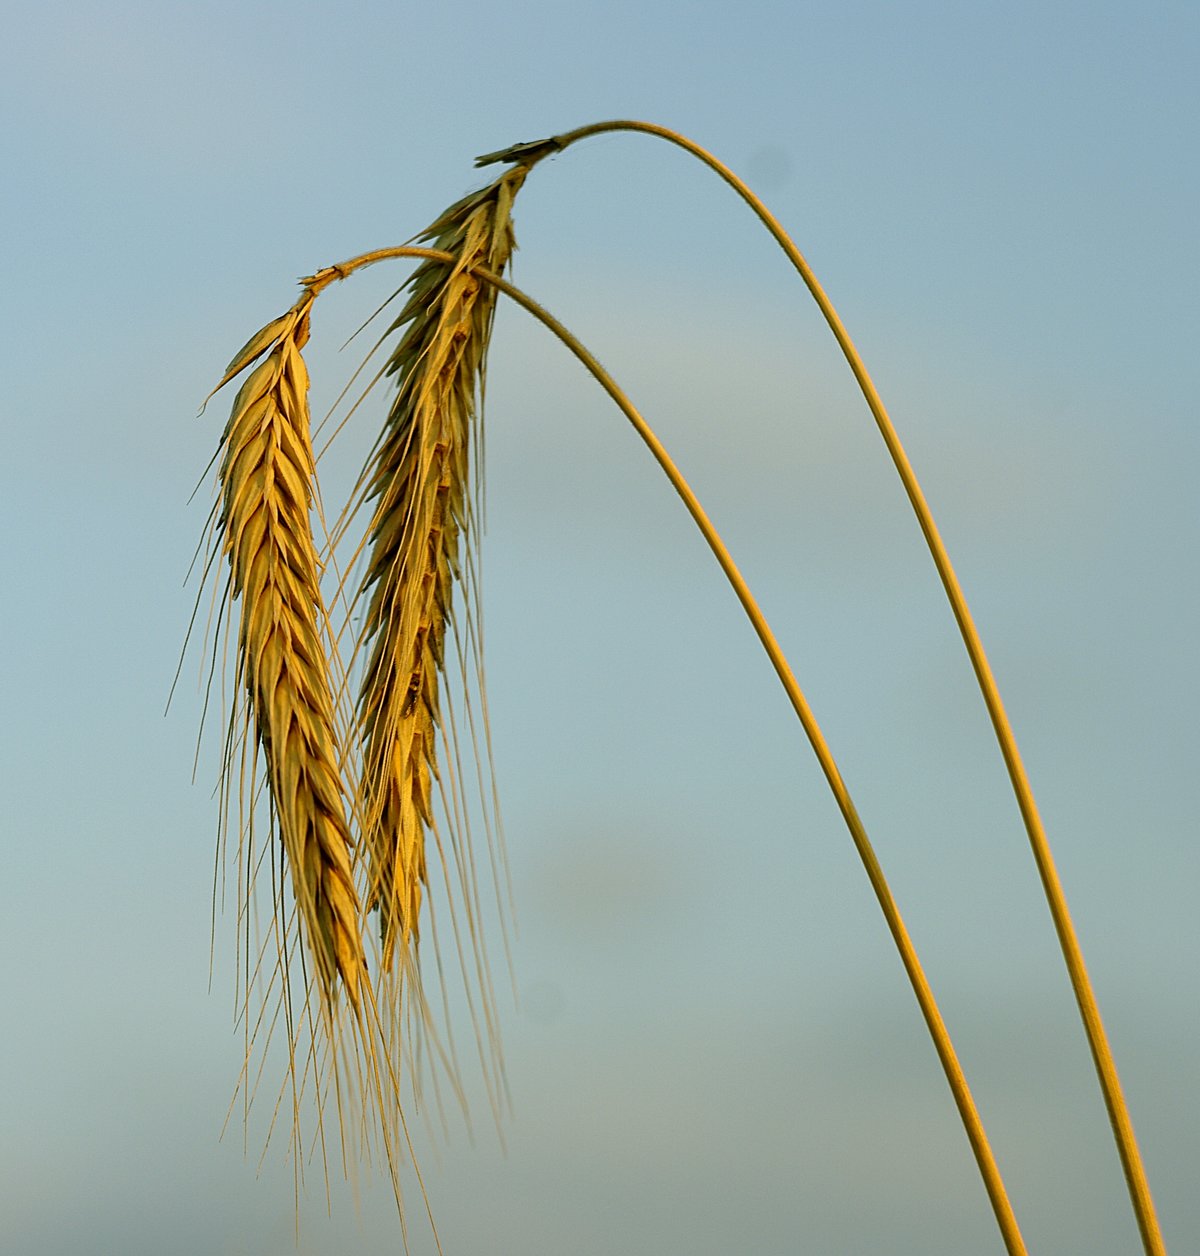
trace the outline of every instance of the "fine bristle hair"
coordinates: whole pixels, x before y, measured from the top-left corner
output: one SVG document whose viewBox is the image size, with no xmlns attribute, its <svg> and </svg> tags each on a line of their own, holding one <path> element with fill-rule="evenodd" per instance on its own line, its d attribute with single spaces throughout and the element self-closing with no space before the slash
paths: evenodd
<svg viewBox="0 0 1200 1256">
<path fill-rule="evenodd" d="M 495 310 L 496 291 L 470 272 L 477 265 L 502 274 L 516 246 L 510 219 L 512 201 L 527 172 L 518 166 L 488 187 L 455 203 L 420 236 L 421 241 L 455 256 L 455 263 L 427 260 L 410 276 L 408 301 L 390 330 L 403 332 L 385 368 L 398 384 L 382 437 L 366 470 L 365 493 L 372 503 L 367 564 L 360 594 L 368 603 L 358 642 L 367 657 L 358 701 L 363 755 L 358 806 L 370 868 L 366 908 L 378 910 L 384 969 L 406 967 L 417 938 L 426 868 L 426 833 L 434 828 L 434 795 L 438 774 L 436 745 L 441 727 L 439 692 L 455 583 L 462 579 L 463 548 L 472 542 L 470 476 L 473 427 L 485 370 L 486 352 Z"/>
<path fill-rule="evenodd" d="M 227 745 L 226 774 L 238 746 L 256 765 L 261 752 L 274 829 L 282 846 L 306 956 L 317 979 L 322 1000 L 331 1008 L 341 988 L 357 1010 L 365 971 L 350 831 L 335 732 L 333 693 L 324 641 L 324 609 L 319 587 L 320 569 L 310 524 L 314 472 L 308 401 L 308 373 L 300 351 L 308 338 L 312 294 L 306 293 L 294 308 L 253 337 L 228 367 L 223 384 L 265 352 L 266 356 L 241 385 L 222 439 L 219 467 L 220 500 L 215 542 L 228 559 L 231 574 L 225 597 L 240 606 L 236 651 L 235 690 L 245 696 L 236 709 Z M 286 934 L 287 914 L 277 891 L 281 930 Z"/>
</svg>

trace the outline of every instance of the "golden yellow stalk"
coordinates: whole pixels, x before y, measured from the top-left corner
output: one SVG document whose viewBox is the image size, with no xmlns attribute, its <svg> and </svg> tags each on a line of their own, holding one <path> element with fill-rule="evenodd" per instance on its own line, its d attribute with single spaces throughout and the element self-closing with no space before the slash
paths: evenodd
<svg viewBox="0 0 1200 1256">
<path fill-rule="evenodd" d="M 314 465 L 309 428 L 308 373 L 300 351 L 308 338 L 312 292 L 306 292 L 294 307 L 254 336 L 232 361 L 218 389 L 264 354 L 268 354 L 241 385 L 222 439 L 219 471 L 220 503 L 217 538 L 232 570 L 227 598 L 240 602 L 235 683 L 247 693 L 246 725 L 253 728 L 263 754 L 274 820 L 285 855 L 302 932 L 325 999 L 332 1003 L 339 980 L 357 1009 L 364 972 L 358 902 L 352 875 L 352 849 L 334 729 L 332 689 L 321 633 L 322 607 L 318 562 L 310 525 Z"/>
<path fill-rule="evenodd" d="M 439 685 L 454 584 L 461 574 L 461 546 L 470 540 L 469 470 L 473 427 L 495 306 L 495 292 L 471 271 L 479 265 L 503 272 L 516 246 L 510 220 L 511 202 L 526 173 L 518 166 L 488 187 L 454 204 L 420 237 L 454 258 L 453 264 L 428 259 L 411 275 L 409 299 L 391 330 L 405 330 L 385 369 L 397 379 L 398 391 L 366 473 L 366 495 L 374 502 L 369 531 L 370 551 L 361 591 L 369 600 L 359 642 L 368 654 L 358 703 L 364 754 L 359 804 L 370 867 L 367 907 L 378 910 L 385 968 L 416 939 L 426 865 L 424 837 L 433 824 L 433 783 L 437 776 L 435 740 L 440 726 Z"/>
<path fill-rule="evenodd" d="M 973 1151 L 1009 1256 L 1025 1256 L 1027 1251 L 984 1127 L 948 1032 L 912 942 L 862 822 L 826 740 L 770 628 L 732 558 L 689 485 L 644 419 L 590 352 L 544 308 L 500 276 L 480 264 L 477 277 L 509 296 L 550 329 L 593 375 L 633 425 L 662 468 L 709 545 L 743 607 L 780 680 L 812 746 L 845 821 L 893 937 L 933 1041 Z M 421 257 L 449 266 L 457 255 L 401 245 L 365 254 L 321 271 L 308 282 L 319 287 L 388 258 Z M 518 145 L 520 160 L 534 161 L 543 145 Z"/>
<path fill-rule="evenodd" d="M 909 498 L 953 612 L 990 717 L 1019 808 L 1060 945 L 1094 1063 L 1146 1256 L 1166 1256 L 1165 1244 L 1113 1054 L 1043 824 L 1017 743 L 985 650 L 949 556 L 910 461 L 868 371 L 831 302 L 807 262 L 780 223 L 748 186 L 726 165 L 689 138 L 661 125 L 623 119 L 587 125 L 566 133 L 531 142 L 523 142 L 476 158 L 477 167 L 503 161 L 518 161 L 528 166 L 587 137 L 617 131 L 639 132 L 666 140 L 697 157 L 737 192 L 764 224 L 803 280 L 825 318 L 857 382 Z"/>
</svg>

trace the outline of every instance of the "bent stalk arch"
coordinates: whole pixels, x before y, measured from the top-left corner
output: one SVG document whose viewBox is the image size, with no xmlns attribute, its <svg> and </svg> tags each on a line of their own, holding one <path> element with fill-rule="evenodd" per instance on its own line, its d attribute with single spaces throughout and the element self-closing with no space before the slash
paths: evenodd
<svg viewBox="0 0 1200 1256">
<path fill-rule="evenodd" d="M 1009 1256 L 1026 1256 L 1027 1250 L 976 1105 L 932 991 L 871 842 L 824 735 L 770 627 L 724 543 L 689 485 L 651 428 L 608 373 L 580 341 L 550 313 L 520 289 L 489 270 L 476 266 L 473 273 L 511 298 L 551 331 L 575 356 L 604 389 L 633 426 L 670 481 L 709 546 L 743 608 L 778 677 L 807 736 L 851 836 L 906 971 L 960 1115 Z M 324 269 L 302 282 L 314 293 L 364 267 L 389 259 L 405 257 L 450 262 L 454 256 L 434 249 L 402 246 L 377 250 Z"/>
<path fill-rule="evenodd" d="M 517 145 L 476 158 L 477 167 L 504 160 L 532 164 L 590 136 L 620 131 L 637 132 L 660 138 L 688 152 L 710 168 L 745 201 L 780 246 L 804 282 L 830 328 L 860 388 L 909 499 L 951 607 L 985 703 L 1023 821 L 1089 1045 L 1146 1256 L 1166 1256 L 1166 1250 L 1133 1126 L 1100 1010 L 1049 843 L 1016 739 L 981 639 L 947 551 L 908 456 L 873 381 L 833 305 L 803 255 L 768 208 L 732 170 L 697 143 L 667 127 L 636 120 L 612 120 L 588 125 L 539 141 Z"/>
</svg>

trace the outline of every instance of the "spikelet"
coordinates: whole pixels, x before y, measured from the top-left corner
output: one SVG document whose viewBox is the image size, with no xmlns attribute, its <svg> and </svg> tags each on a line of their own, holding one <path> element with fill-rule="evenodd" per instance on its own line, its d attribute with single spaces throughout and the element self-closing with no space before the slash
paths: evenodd
<svg viewBox="0 0 1200 1256">
<path fill-rule="evenodd" d="M 364 755 L 359 804 L 370 868 L 367 907 L 378 910 L 384 969 L 391 967 L 399 944 L 403 959 L 416 939 L 424 880 L 426 830 L 431 828 L 439 714 L 439 683 L 444 661 L 445 634 L 464 543 L 469 543 L 471 437 L 495 307 L 495 290 L 469 272 L 476 264 L 502 274 L 516 245 L 510 221 L 512 202 L 528 170 L 517 166 L 491 185 L 451 206 L 419 239 L 456 256 L 455 265 L 427 260 L 411 275 L 407 303 L 391 329 L 404 331 L 386 367 L 399 386 L 380 441 L 368 467 L 366 493 L 374 501 L 369 531 L 370 550 L 361 592 L 369 600 L 360 637 L 367 659 L 358 705 Z"/>
<path fill-rule="evenodd" d="M 254 336 L 231 362 L 218 388 L 267 353 L 240 388 L 222 438 L 219 469 L 220 513 L 215 536 L 231 567 L 230 599 L 241 603 L 237 639 L 236 686 L 246 694 L 246 732 L 255 734 L 262 755 L 274 821 L 282 845 L 304 940 L 327 1007 L 332 1005 L 339 982 L 356 1008 L 365 974 L 357 897 L 353 882 L 352 851 L 334 727 L 332 688 L 321 633 L 323 605 L 319 588 L 319 567 L 310 524 L 314 471 L 308 401 L 308 373 L 300 351 L 308 338 L 312 293 L 306 291 L 295 307 Z"/>
</svg>

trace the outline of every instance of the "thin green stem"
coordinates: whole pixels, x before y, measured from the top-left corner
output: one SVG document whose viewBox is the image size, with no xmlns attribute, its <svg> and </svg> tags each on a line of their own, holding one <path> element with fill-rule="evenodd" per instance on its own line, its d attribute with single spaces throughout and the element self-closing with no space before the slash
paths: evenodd
<svg viewBox="0 0 1200 1256">
<path fill-rule="evenodd" d="M 976 1106 L 939 1009 L 881 867 L 831 751 L 805 697 L 769 625 L 727 549 L 696 496 L 648 424 L 609 375 L 582 343 L 537 302 L 502 278 L 480 267 L 474 273 L 509 296 L 552 331 L 591 373 L 625 415 L 654 456 L 685 505 L 724 572 L 770 660 L 810 742 L 852 838 L 907 973 L 961 1117 L 1009 1256 L 1026 1256 L 1026 1248 Z M 316 291 L 362 267 L 390 258 L 413 257 L 454 262 L 452 254 L 408 246 L 375 251 L 322 271 L 304 282 Z"/>
<path fill-rule="evenodd" d="M 779 244 L 807 286 L 838 343 L 868 405 L 909 498 L 952 609 L 984 699 L 1017 800 L 1081 1016 L 1111 1124 L 1146 1256 L 1167 1256 L 1144 1166 L 1112 1053 L 1066 899 L 1018 746 L 979 634 L 947 552 L 914 471 L 870 375 L 833 306 L 802 254 L 769 210 L 736 174 L 696 143 L 667 128 L 640 121 L 616 120 L 590 125 L 525 147 L 534 161 L 589 136 L 616 131 L 636 131 L 659 137 L 688 151 L 712 169 L 742 197 Z M 507 159 L 504 152 L 487 156 L 493 160 Z"/>
</svg>

